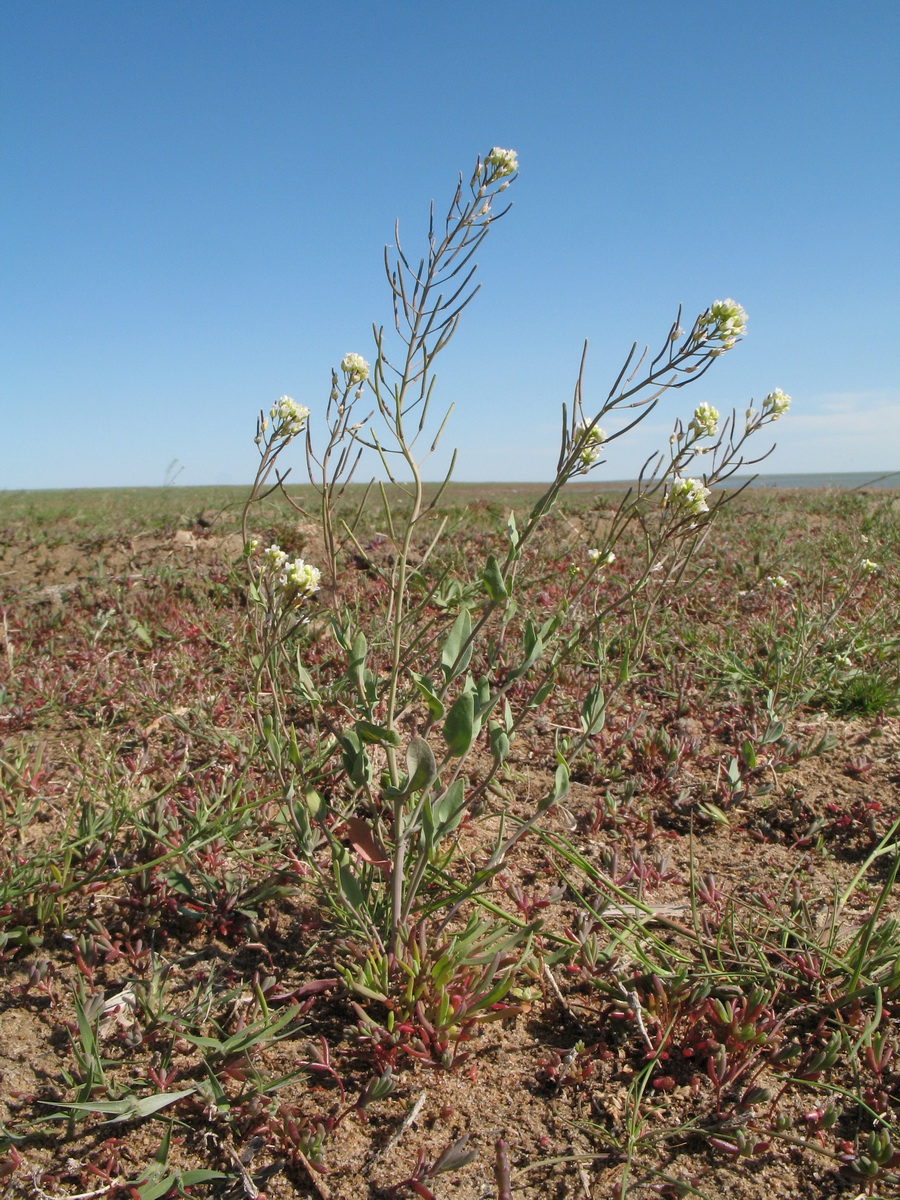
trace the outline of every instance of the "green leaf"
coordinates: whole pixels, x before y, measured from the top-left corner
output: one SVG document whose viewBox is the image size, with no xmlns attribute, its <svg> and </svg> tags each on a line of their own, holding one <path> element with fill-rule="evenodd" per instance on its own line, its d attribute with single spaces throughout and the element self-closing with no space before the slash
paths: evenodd
<svg viewBox="0 0 900 1200">
<path fill-rule="evenodd" d="M 520 538 L 516 523 L 514 511 L 511 511 L 507 523 L 507 527 L 510 544 L 514 550 L 518 547 Z"/>
<path fill-rule="evenodd" d="M 539 810 L 544 811 L 564 799 L 569 790 L 569 771 L 565 762 L 560 762 L 555 773 L 554 784 L 548 796 L 539 804 Z"/>
<path fill-rule="evenodd" d="M 540 707 L 553 691 L 555 686 L 555 679 L 551 678 L 541 685 L 529 702 L 528 707 L 531 709 L 536 709 Z"/>
<path fill-rule="evenodd" d="M 417 736 L 412 738 L 407 751 L 406 760 L 409 779 L 406 790 L 408 794 L 417 793 L 422 791 L 431 785 L 437 774 L 437 766 L 433 752 L 427 741 Z"/>
<path fill-rule="evenodd" d="M 315 703 L 320 701 L 321 697 L 315 686 L 311 677 L 301 661 L 301 650 L 298 648 L 296 659 L 296 668 L 298 683 L 298 689 L 306 700 L 311 703 Z"/>
<path fill-rule="evenodd" d="M 356 720 L 355 725 L 356 732 L 363 743 L 399 746 L 401 742 L 400 736 L 394 731 L 365 720 Z"/>
<path fill-rule="evenodd" d="M 152 648 L 154 644 L 152 636 L 146 625 L 132 618 L 128 618 L 128 624 L 131 631 L 135 636 L 147 646 Z"/>
<path fill-rule="evenodd" d="M 508 592 L 495 555 L 489 555 L 482 576 L 483 583 L 488 596 L 491 600 L 498 603 L 508 598 Z"/>
<path fill-rule="evenodd" d="M 363 787 L 371 781 L 373 773 L 371 764 L 359 736 L 355 731 L 348 730 L 338 735 L 342 750 L 342 760 L 344 768 L 352 784 L 356 787 Z"/>
<path fill-rule="evenodd" d="M 496 762 L 501 763 L 508 757 L 510 750 L 510 743 L 508 735 L 502 726 L 496 722 L 491 722 L 489 728 L 489 732 L 491 752 L 493 758 Z"/>
<path fill-rule="evenodd" d="M 165 1175 L 160 1179 L 149 1177 L 137 1187 L 137 1194 L 140 1200 L 159 1200 L 175 1187 L 181 1195 L 184 1188 L 203 1183 L 232 1178 L 226 1173 L 205 1169 L 196 1169 L 182 1172 L 177 1170 Z"/>
<path fill-rule="evenodd" d="M 630 651 L 627 643 L 624 647 L 618 673 L 619 681 L 623 683 L 627 682 L 630 677 Z"/>
<path fill-rule="evenodd" d="M 458 757 L 463 755 L 468 751 L 476 737 L 480 726 L 480 720 L 476 725 L 475 708 L 475 695 L 470 691 L 464 691 L 457 698 L 447 713 L 442 732 L 451 755 Z"/>
<path fill-rule="evenodd" d="M 523 676 L 544 652 L 544 643 L 542 637 L 537 631 L 533 623 L 530 619 L 525 622 L 523 633 L 523 647 L 525 656 L 523 660 L 510 674 L 516 678 Z"/>
<path fill-rule="evenodd" d="M 164 1108 L 194 1093 L 194 1087 L 176 1092 L 166 1093 L 160 1093 L 138 1099 L 134 1102 L 134 1111 L 132 1116 L 125 1115 L 114 1119 L 119 1120 L 125 1120 L 150 1116 Z"/>
<path fill-rule="evenodd" d="M 365 666 L 368 650 L 368 645 L 364 634 L 361 630 L 355 636 L 348 652 L 347 678 L 356 688 L 361 698 L 365 700 L 366 696 L 365 675 Z"/>
<path fill-rule="evenodd" d="M 581 726 L 584 733 L 590 735 L 598 733 L 603 727 L 605 722 L 606 708 L 605 696 L 602 687 L 598 684 L 589 690 L 581 709 Z"/>
<path fill-rule="evenodd" d="M 289 760 L 294 767 L 300 767 L 302 763 L 302 756 L 296 738 L 296 729 L 292 724 L 289 728 L 289 734 L 287 750 Z"/>
<path fill-rule="evenodd" d="M 158 1200 L 169 1192 L 176 1183 L 176 1173 L 171 1173 L 158 1180 L 150 1180 L 138 1187 L 137 1194 L 140 1200 Z"/>
<path fill-rule="evenodd" d="M 343 650 L 349 654 L 351 650 L 351 644 L 343 627 L 336 616 L 331 621 L 331 628 L 336 641 Z"/>
<path fill-rule="evenodd" d="M 766 729 L 760 741 L 760 745 L 768 745 L 779 741 L 784 733 L 784 725 L 782 721 L 772 720 L 768 724 Z"/>
<path fill-rule="evenodd" d="M 471 644 L 466 645 L 471 634 L 471 620 L 468 610 L 463 608 L 458 615 L 444 644 L 441 655 L 441 667 L 446 682 L 450 682 L 465 671 L 471 658 L 473 648 Z"/>
<path fill-rule="evenodd" d="M 341 897 L 348 903 L 353 910 L 359 913 L 366 910 L 366 897 L 354 872 L 350 866 L 337 862 L 336 869 L 338 886 Z"/>
<path fill-rule="evenodd" d="M 192 1087 L 185 1090 L 169 1093 L 159 1093 L 141 1098 L 131 1095 L 125 1097 L 117 1101 L 97 1101 L 61 1103 L 53 1106 L 69 1110 L 109 1116 L 111 1119 L 104 1124 L 124 1122 L 141 1119 L 150 1116 L 164 1108 L 194 1093 L 196 1089 Z"/>
<path fill-rule="evenodd" d="M 436 825 L 431 798 L 426 796 L 423 800 L 421 810 L 421 831 L 424 844 L 430 858 L 438 843 Z"/>
<path fill-rule="evenodd" d="M 461 821 L 466 807 L 466 786 L 462 779 L 455 779 L 442 796 L 434 797 L 426 796 L 422 809 L 422 831 L 429 856 L 448 834 L 453 832 Z"/>
<path fill-rule="evenodd" d="M 409 672 L 417 690 L 424 699 L 433 721 L 439 721 L 445 714 L 445 707 L 434 691 L 431 685 L 421 676 L 413 672 Z"/>
<path fill-rule="evenodd" d="M 729 819 L 725 812 L 717 805 L 710 802 L 704 803 L 698 801 L 697 809 L 709 819 L 723 826 L 729 826 Z"/>
<path fill-rule="evenodd" d="M 435 830 L 432 845 L 436 845 L 448 834 L 454 831 L 461 821 L 464 814 L 465 782 L 461 779 L 457 779 L 446 791 L 444 795 L 430 801 L 428 805 Z"/>
</svg>

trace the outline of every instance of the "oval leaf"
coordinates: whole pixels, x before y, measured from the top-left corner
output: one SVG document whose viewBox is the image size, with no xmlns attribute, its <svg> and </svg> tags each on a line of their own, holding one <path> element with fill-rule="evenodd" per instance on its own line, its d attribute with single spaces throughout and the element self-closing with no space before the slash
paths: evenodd
<svg viewBox="0 0 900 1200">
<path fill-rule="evenodd" d="M 427 741 L 417 736 L 410 741 L 406 758 L 409 779 L 406 790 L 409 794 L 422 791 L 429 786 L 437 774 L 437 767 L 434 755 Z"/>
<path fill-rule="evenodd" d="M 395 747 L 400 745 L 400 736 L 396 732 L 364 720 L 358 720 L 355 724 L 356 732 L 363 743 L 389 745 Z"/>
<path fill-rule="evenodd" d="M 508 598 L 508 592 L 495 555 L 489 555 L 486 565 L 482 574 L 482 580 L 487 594 L 492 601 L 499 603 Z"/>
<path fill-rule="evenodd" d="M 477 732 L 475 725 L 475 698 L 472 692 L 467 691 L 460 694 L 448 712 L 442 731 L 451 755 L 458 757 L 466 753 L 471 746 Z"/>
<path fill-rule="evenodd" d="M 445 642 L 441 654 L 441 667 L 446 681 L 449 682 L 464 672 L 472 656 L 472 644 L 466 645 L 471 634 L 471 620 L 468 610 L 463 608 L 458 615 Z"/>
</svg>

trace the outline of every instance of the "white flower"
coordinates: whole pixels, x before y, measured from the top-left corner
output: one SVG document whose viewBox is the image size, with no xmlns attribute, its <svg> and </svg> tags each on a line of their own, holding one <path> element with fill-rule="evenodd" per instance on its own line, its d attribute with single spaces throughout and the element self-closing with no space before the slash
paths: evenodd
<svg viewBox="0 0 900 1200">
<path fill-rule="evenodd" d="M 719 411 L 708 403 L 703 403 L 698 406 L 688 427 L 700 436 L 715 436 L 718 430 Z"/>
<path fill-rule="evenodd" d="M 273 573 L 279 571 L 288 560 L 288 555 L 277 544 L 273 544 L 265 548 L 262 555 L 264 562 L 264 566 Z"/>
<path fill-rule="evenodd" d="M 341 362 L 341 369 L 347 375 L 349 384 L 361 384 L 367 379 L 370 371 L 369 363 L 360 355 L 355 353 L 346 353 Z"/>
<path fill-rule="evenodd" d="M 881 569 L 879 564 L 869 559 L 864 559 L 861 564 L 861 568 L 866 575 L 871 575 L 876 573 Z"/>
<path fill-rule="evenodd" d="M 588 549 L 588 556 L 592 562 L 600 566 L 610 565 L 616 560 L 616 556 L 613 551 L 609 550 L 605 554 L 598 548 Z"/>
<path fill-rule="evenodd" d="M 516 151 L 494 147 L 485 159 L 485 166 L 492 168 L 491 177 L 495 179 L 499 179 L 512 174 L 518 170 Z"/>
<path fill-rule="evenodd" d="M 589 467 L 598 461 L 601 452 L 600 448 L 605 441 L 607 436 L 604 430 L 598 426 L 589 427 L 586 422 L 581 422 L 576 431 L 576 441 L 581 445 L 579 456 L 583 467 Z"/>
<path fill-rule="evenodd" d="M 790 586 L 787 580 L 782 575 L 778 575 L 773 577 L 771 576 L 767 577 L 767 581 L 774 589 L 782 589 Z"/>
<path fill-rule="evenodd" d="M 686 514 L 695 516 L 710 511 L 706 499 L 710 494 L 710 489 L 704 486 L 700 480 L 675 476 L 666 503 Z"/>
<path fill-rule="evenodd" d="M 301 432 L 309 415 L 309 409 L 297 403 L 289 396 L 282 396 L 278 402 L 271 407 L 270 414 L 277 435 L 292 437 Z"/>
<path fill-rule="evenodd" d="M 853 669 L 853 662 L 847 655 L 836 655 L 834 662 L 836 666 L 842 667 L 846 669 Z"/>
<path fill-rule="evenodd" d="M 699 328 L 693 336 L 698 343 L 710 338 L 719 339 L 721 350 L 730 350 L 735 344 L 737 338 L 744 334 L 746 330 L 747 316 L 743 308 L 733 300 L 729 298 L 724 300 L 716 300 L 699 319 Z"/>
<path fill-rule="evenodd" d="M 319 589 L 321 573 L 319 569 L 312 565 L 305 562 L 301 557 L 285 566 L 280 575 L 279 581 L 284 598 L 289 603 L 297 603 L 310 596 Z"/>
<path fill-rule="evenodd" d="M 766 396 L 762 403 L 763 415 L 768 417 L 772 420 L 777 420 L 788 411 L 791 401 L 791 397 L 787 395 L 780 389 L 776 389 Z"/>
</svg>

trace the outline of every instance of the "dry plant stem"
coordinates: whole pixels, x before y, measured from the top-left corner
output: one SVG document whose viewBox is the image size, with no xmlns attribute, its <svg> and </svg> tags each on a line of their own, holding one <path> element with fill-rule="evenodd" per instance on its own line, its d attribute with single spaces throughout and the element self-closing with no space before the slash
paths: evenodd
<svg viewBox="0 0 900 1200">
<path fill-rule="evenodd" d="M 423 1091 L 416 1099 L 405 1116 L 399 1127 L 386 1144 L 376 1152 L 372 1154 L 369 1160 L 370 1164 L 388 1155 L 400 1141 L 415 1122 L 425 1104 L 427 1092 Z"/>
</svg>

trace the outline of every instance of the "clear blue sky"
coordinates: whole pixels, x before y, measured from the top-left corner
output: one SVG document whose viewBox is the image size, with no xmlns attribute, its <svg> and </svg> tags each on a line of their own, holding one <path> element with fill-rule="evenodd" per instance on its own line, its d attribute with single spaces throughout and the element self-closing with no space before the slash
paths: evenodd
<svg viewBox="0 0 900 1200">
<path fill-rule="evenodd" d="M 900 470 L 900 138 L 900 6 L 896 0 L 760 0 L 723 9 L 689 0 L 451 3 L 270 0 L 7 0 L 0 11 L 2 273 L 0 277 L 0 488 L 161 484 L 170 460 L 181 460 L 183 484 L 242 483 L 252 476 L 254 414 L 286 392 L 316 412 L 327 395 L 330 368 L 350 349 L 371 358 L 371 323 L 391 321 L 380 258 L 397 216 L 411 253 L 422 245 L 429 200 L 446 203 L 457 176 L 494 145 L 517 149 L 521 174 L 509 194 L 516 204 L 479 253 L 482 288 L 439 368 L 436 400 L 457 404 L 445 442 L 459 447 L 459 479 L 546 479 L 555 467 L 559 407 L 570 395 L 584 338 L 590 341 L 585 395 L 603 398 L 632 340 L 658 342 L 682 301 L 690 318 L 716 298 L 734 297 L 749 313 L 748 337 L 694 388 L 675 393 L 641 433 L 615 442 L 605 475 L 626 478 L 655 444 L 665 444 L 672 418 L 704 400 L 728 410 L 779 386 L 795 398 L 766 471 Z"/>
</svg>

